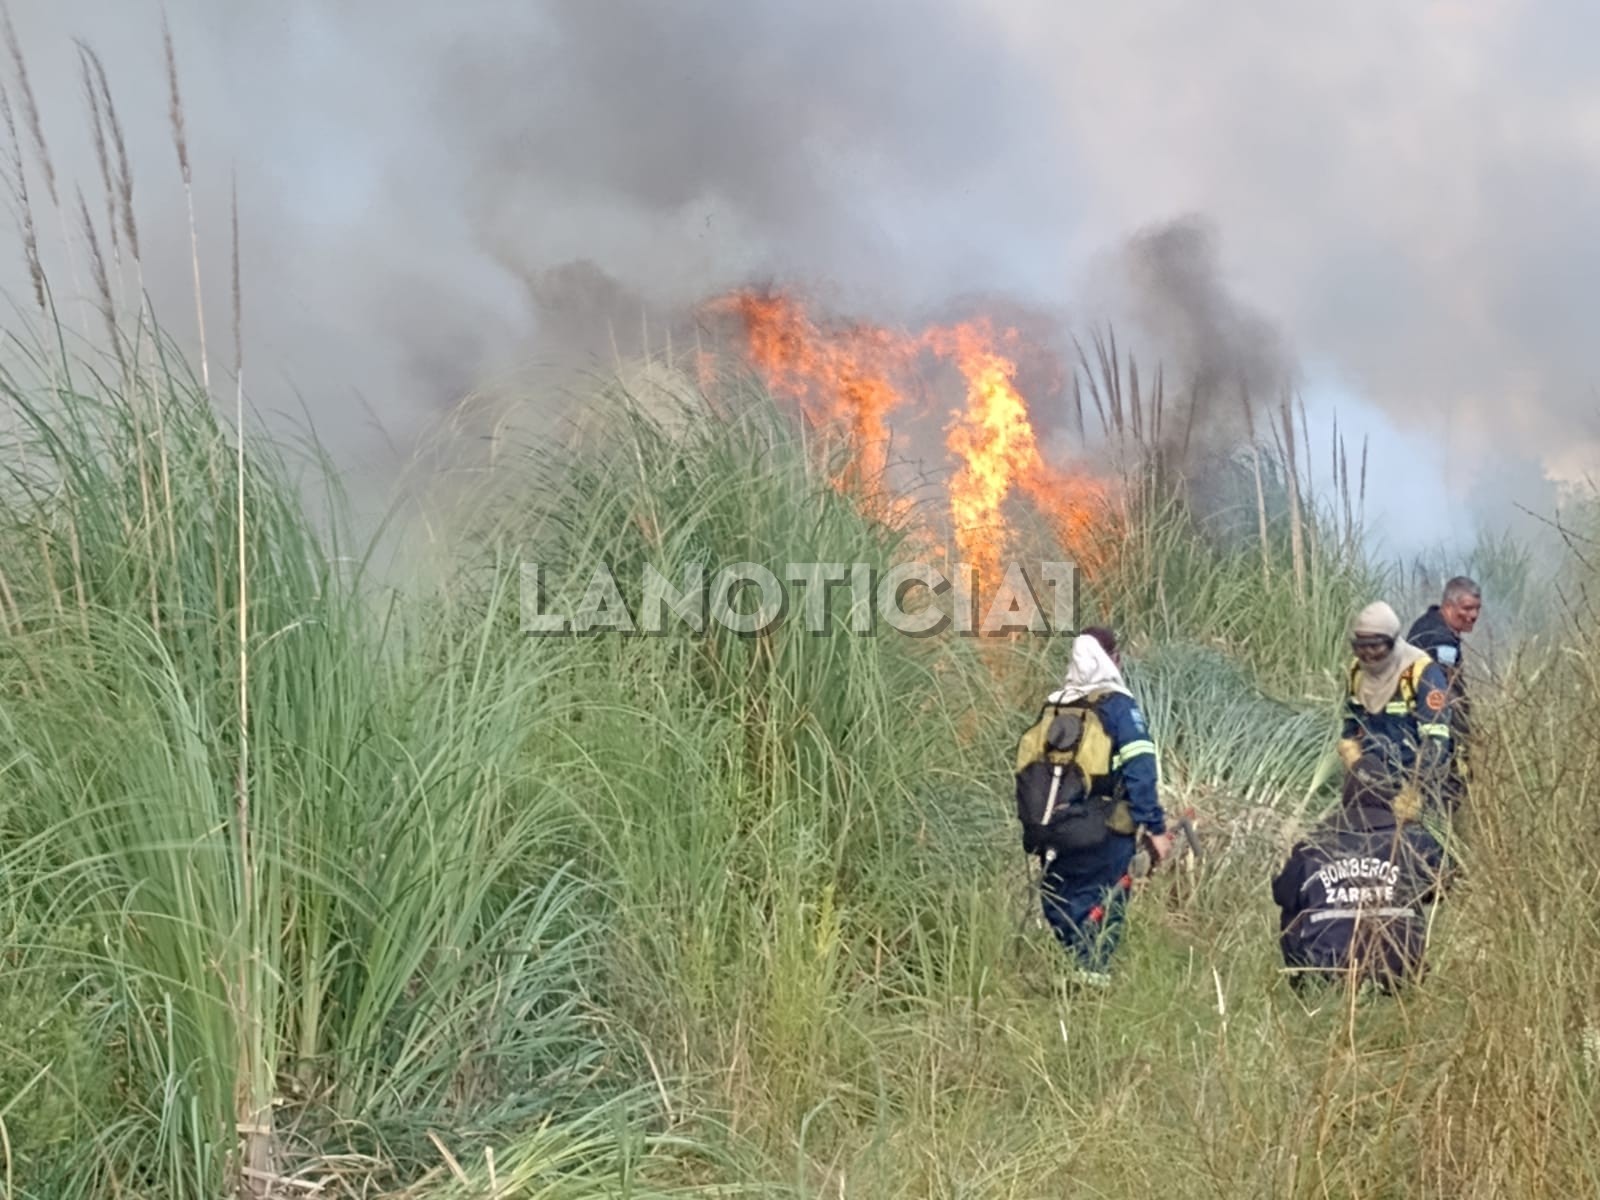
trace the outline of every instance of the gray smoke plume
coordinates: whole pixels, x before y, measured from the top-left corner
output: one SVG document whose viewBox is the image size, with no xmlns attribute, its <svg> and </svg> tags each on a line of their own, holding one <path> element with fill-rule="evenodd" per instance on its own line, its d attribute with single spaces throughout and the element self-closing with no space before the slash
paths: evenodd
<svg viewBox="0 0 1600 1200">
<path fill-rule="evenodd" d="M 352 461 L 407 439 L 462 396 L 529 362 L 602 364 L 676 328 L 687 305 L 730 286 L 767 278 L 813 291 L 838 310 L 892 325 L 950 307 L 952 297 L 1001 297 L 1020 311 L 1072 315 L 1074 334 L 1111 314 L 1127 318 L 1147 381 L 1161 355 L 1168 392 L 1240 374 L 1268 394 L 1281 376 L 1312 389 L 1329 370 L 1409 434 L 1449 443 L 1443 501 L 1509 504 L 1492 480 L 1538 477 L 1541 459 L 1573 475 L 1596 446 L 1585 287 L 1600 256 L 1587 216 L 1600 174 L 1591 133 L 1600 92 L 1580 48 L 1593 44 L 1600 17 L 1575 3 L 1304 7 L 1180 3 L 1070 8 L 1043 0 L 827 0 L 784 6 L 720 0 L 473 0 L 417 7 L 368 0 L 168 1 L 186 108 L 212 356 L 227 357 L 228 189 L 238 173 L 249 378 L 263 407 L 306 405 L 336 449 Z M 153 0 L 12 1 L 67 215 L 58 219 L 32 166 L 42 238 L 76 230 L 75 184 L 98 215 L 98 179 L 72 37 L 86 37 L 103 58 L 133 163 L 146 285 L 173 331 L 195 338 L 184 199 L 170 139 L 159 7 Z M 1228 400 L 1205 400 L 1193 424 L 1203 439 L 1232 438 Z M 90 291 L 85 261 L 52 255 L 59 296 Z M 1057 390 L 1040 423 L 1066 427 L 1071 396 Z M 18 252 L 3 279 L 17 302 L 29 292 Z M 1101 284 L 1108 247 L 1117 289 Z"/>
<path fill-rule="evenodd" d="M 605 0 L 477 0 L 402 12 L 371 0 L 218 6 L 195 0 L 167 4 L 181 76 L 214 358 L 226 327 L 228 187 L 238 173 L 247 332 L 257 394 L 304 395 L 329 435 L 360 447 L 376 422 L 403 436 L 475 385 L 530 358 L 595 363 L 635 351 L 657 317 L 757 275 L 796 281 L 877 315 L 965 284 L 999 280 L 1007 269 L 965 226 L 975 206 L 1015 218 L 1007 177 L 1028 140 L 1006 131 L 1010 115 L 1044 95 L 970 5 L 954 1 L 861 5 L 838 0 L 792 9 L 710 2 L 626 6 Z M 62 0 L 13 13 L 58 177 L 82 183 L 97 214 L 98 182 L 72 38 L 84 37 L 103 59 L 130 150 L 144 242 L 144 283 L 176 333 L 193 327 L 187 223 L 168 124 L 160 7 L 149 0 Z M 61 293 L 89 291 L 84 262 L 52 261 Z"/>
</svg>

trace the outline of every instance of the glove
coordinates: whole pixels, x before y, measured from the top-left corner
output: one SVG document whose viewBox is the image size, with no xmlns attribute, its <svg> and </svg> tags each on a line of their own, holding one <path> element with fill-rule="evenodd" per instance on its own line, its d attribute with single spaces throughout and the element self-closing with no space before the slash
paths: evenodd
<svg viewBox="0 0 1600 1200">
<path fill-rule="evenodd" d="M 1419 790 L 1415 784 L 1407 783 L 1400 788 L 1393 801 L 1393 810 L 1396 818 L 1402 821 L 1414 821 L 1420 817 L 1422 809 L 1422 798 Z"/>
<path fill-rule="evenodd" d="M 1165 832 L 1161 834 L 1149 835 L 1148 844 L 1152 858 L 1151 868 L 1157 867 L 1171 856 L 1174 838 L 1172 832 Z"/>
<path fill-rule="evenodd" d="M 1339 739 L 1337 746 L 1339 756 L 1346 770 L 1351 769 L 1361 756 L 1361 744 L 1358 739 L 1350 738 Z"/>
</svg>

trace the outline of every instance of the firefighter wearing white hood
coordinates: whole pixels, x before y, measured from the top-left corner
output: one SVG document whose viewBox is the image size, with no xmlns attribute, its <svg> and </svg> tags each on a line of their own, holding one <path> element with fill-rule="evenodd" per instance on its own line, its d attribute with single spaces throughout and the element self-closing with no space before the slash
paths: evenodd
<svg viewBox="0 0 1600 1200">
<path fill-rule="evenodd" d="M 1125 801 L 1130 819 L 1148 835 L 1150 848 L 1157 861 L 1169 854 L 1172 840 L 1157 793 L 1159 774 L 1157 751 L 1144 716 L 1121 675 L 1114 634 L 1104 629 L 1091 629 L 1074 638 L 1068 670 L 1061 688 L 1049 697 L 1050 704 L 1089 699 L 1110 742 L 1110 767 L 1116 796 Z M 1120 938 L 1125 903 L 1131 887 L 1130 867 L 1137 847 L 1136 833 L 1112 831 L 1097 845 L 1067 850 L 1041 848 L 1044 869 L 1041 881 L 1043 913 L 1059 940 L 1074 956 L 1080 980 L 1098 987 L 1110 983 L 1109 964 Z"/>
</svg>

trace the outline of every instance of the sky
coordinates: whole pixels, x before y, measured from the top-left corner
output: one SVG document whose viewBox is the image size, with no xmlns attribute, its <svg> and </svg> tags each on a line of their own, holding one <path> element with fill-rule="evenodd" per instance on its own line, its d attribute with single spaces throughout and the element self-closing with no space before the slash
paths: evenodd
<svg viewBox="0 0 1600 1200">
<path fill-rule="evenodd" d="M 1225 359 L 1301 389 L 1313 415 L 1374 442 L 1374 504 L 1401 549 L 1550 503 L 1548 477 L 1576 478 L 1600 461 L 1600 419 L 1587 290 L 1600 273 L 1600 84 L 1584 49 L 1600 43 L 1600 9 L 1570 0 L 1354 0 L 1319 6 L 1161 0 L 1121 6 L 1041 0 L 541 0 L 457 0 L 453 5 L 400 5 L 388 0 L 167 0 L 188 123 L 212 353 L 226 340 L 229 187 L 239 184 L 247 367 L 259 403 L 310 408 L 336 452 L 354 459 L 410 435 L 466 392 L 532 358 L 601 356 L 600 326 L 646 305 L 666 311 L 752 279 L 794 283 L 870 320 L 915 320 L 964 296 L 992 295 L 1082 324 L 1115 318 L 1183 373 Z M 159 6 L 146 0 L 9 0 L 66 204 L 75 184 L 100 203 L 73 38 L 85 38 L 103 59 L 133 161 L 147 288 L 177 326 L 193 318 L 185 199 L 170 140 Z M 26 279 L 14 254 L 0 281 L 22 295 Z M 51 262 L 64 295 L 82 262 Z"/>
</svg>

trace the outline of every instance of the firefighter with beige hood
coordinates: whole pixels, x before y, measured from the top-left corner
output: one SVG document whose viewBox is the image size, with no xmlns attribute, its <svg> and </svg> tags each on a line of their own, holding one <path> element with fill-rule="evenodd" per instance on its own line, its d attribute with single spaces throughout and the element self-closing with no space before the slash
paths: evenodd
<svg viewBox="0 0 1600 1200">
<path fill-rule="evenodd" d="M 1390 605 L 1378 600 L 1360 611 L 1352 625 L 1350 642 L 1354 657 L 1349 669 L 1339 753 L 1347 769 L 1367 755 L 1384 764 L 1400 789 L 1393 806 L 1401 819 L 1415 819 L 1422 811 L 1443 812 L 1443 789 L 1453 754 L 1449 685 L 1443 669 L 1426 653 L 1400 637 L 1400 620 Z"/>
</svg>

